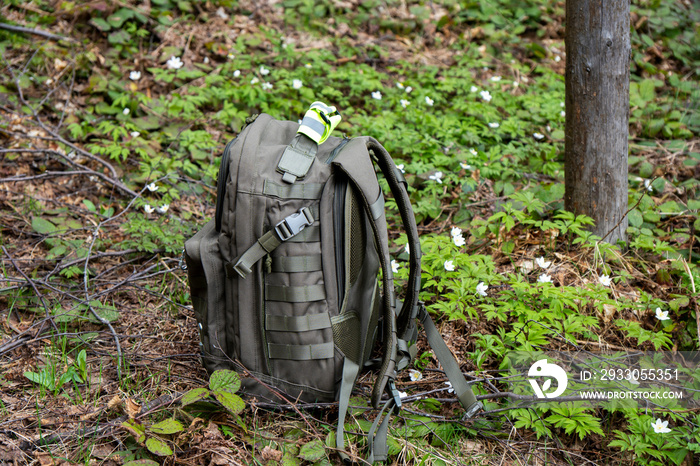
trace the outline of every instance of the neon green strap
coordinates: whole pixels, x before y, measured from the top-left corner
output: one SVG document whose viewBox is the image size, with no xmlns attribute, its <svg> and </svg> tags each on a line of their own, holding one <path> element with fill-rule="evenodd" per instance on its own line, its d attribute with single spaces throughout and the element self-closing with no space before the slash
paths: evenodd
<svg viewBox="0 0 700 466">
<path fill-rule="evenodd" d="M 282 180 L 288 184 L 292 184 L 299 178 L 303 178 L 310 168 L 316 156 L 319 145 L 326 141 L 342 118 L 334 106 L 328 106 L 321 102 L 314 102 L 306 113 L 297 132 L 297 134 L 282 155 L 276 169 L 283 174 Z"/>
</svg>

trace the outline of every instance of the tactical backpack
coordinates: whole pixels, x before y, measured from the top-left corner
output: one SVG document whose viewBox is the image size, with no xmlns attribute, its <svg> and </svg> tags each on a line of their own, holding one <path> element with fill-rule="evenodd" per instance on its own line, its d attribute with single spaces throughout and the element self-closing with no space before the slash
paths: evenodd
<svg viewBox="0 0 700 466">
<path fill-rule="evenodd" d="M 378 367 L 371 403 L 377 409 L 385 392 L 389 396 L 369 433 L 369 462 L 386 459 L 389 419 L 402 405 L 394 380 L 399 370 L 406 368 L 416 353 L 417 319 L 422 322 L 427 338 L 469 418 L 482 408 L 420 300 L 420 243 L 404 177 L 382 145 L 371 137 L 341 138 L 329 136 L 341 118 L 336 109 L 316 101 L 300 123 L 277 120 L 265 113 L 247 120 L 247 124 L 223 152 L 218 179 L 215 217 L 184 245 L 191 297 L 200 332 L 202 361 L 207 371 L 233 369 L 242 373 L 242 392 L 266 401 L 281 402 L 280 393 L 292 400 L 339 403 L 337 447 L 344 450 L 344 423 L 352 389 L 363 367 Z M 395 199 L 408 237 L 410 274 L 403 304 L 395 297 L 383 196 L 373 162 L 379 166 Z"/>
</svg>

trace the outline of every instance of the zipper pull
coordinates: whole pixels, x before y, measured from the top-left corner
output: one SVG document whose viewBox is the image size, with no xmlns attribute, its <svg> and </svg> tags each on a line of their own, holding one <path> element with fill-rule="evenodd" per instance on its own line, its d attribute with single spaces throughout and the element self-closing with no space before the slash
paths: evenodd
<svg viewBox="0 0 700 466">
<path fill-rule="evenodd" d="M 272 259 L 270 255 L 268 254 L 266 255 L 265 264 L 265 268 L 266 274 L 271 274 L 272 272 Z"/>
</svg>

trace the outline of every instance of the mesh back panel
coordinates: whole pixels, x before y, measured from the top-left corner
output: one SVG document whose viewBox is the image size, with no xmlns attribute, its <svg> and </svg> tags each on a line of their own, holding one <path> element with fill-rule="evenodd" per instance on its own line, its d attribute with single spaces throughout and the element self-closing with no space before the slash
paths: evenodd
<svg viewBox="0 0 700 466">
<path fill-rule="evenodd" d="M 361 351 L 360 344 L 360 322 L 355 312 L 342 314 L 342 320 L 333 323 L 332 328 L 335 345 L 344 353 L 347 358 L 359 364 Z"/>
<path fill-rule="evenodd" d="M 363 264 L 365 252 L 366 242 L 363 226 L 363 219 L 358 201 L 353 188 L 350 198 L 350 225 L 349 232 L 350 236 L 349 267 L 349 285 L 354 284 L 358 277 Z"/>
</svg>

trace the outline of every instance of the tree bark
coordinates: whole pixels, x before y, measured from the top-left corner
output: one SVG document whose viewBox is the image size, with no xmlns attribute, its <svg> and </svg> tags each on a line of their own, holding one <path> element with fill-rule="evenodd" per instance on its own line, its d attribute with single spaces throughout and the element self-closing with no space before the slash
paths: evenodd
<svg viewBox="0 0 700 466">
<path fill-rule="evenodd" d="M 628 195 L 628 162 L 630 46 L 630 0 L 566 0 L 566 49 L 565 208 L 577 214 L 584 214 L 596 220 L 592 232 L 611 243 L 626 239 Z"/>
</svg>

